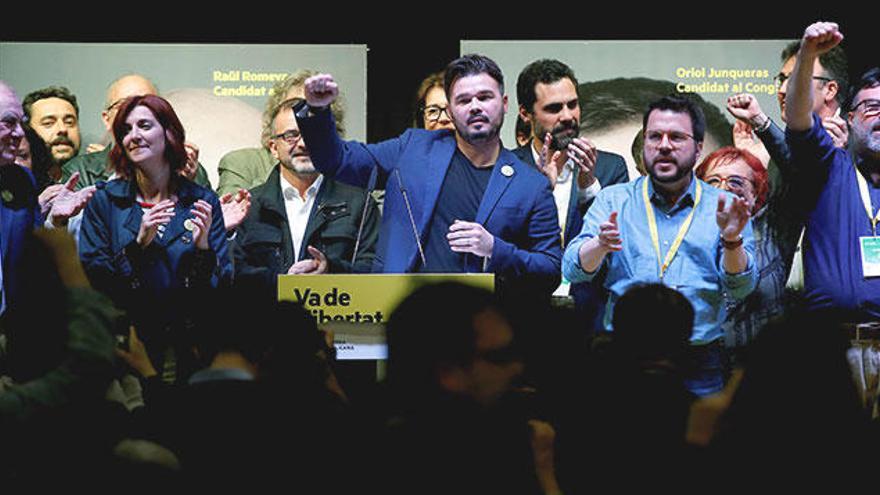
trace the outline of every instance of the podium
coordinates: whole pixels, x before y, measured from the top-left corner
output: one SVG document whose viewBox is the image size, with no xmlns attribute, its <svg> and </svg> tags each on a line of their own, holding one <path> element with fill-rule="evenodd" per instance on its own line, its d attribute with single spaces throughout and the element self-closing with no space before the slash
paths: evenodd
<svg viewBox="0 0 880 495">
<path fill-rule="evenodd" d="M 384 360 L 387 356 L 384 324 L 398 304 L 407 296 L 419 287 L 428 284 L 452 281 L 484 288 L 493 292 L 495 287 L 495 275 L 490 273 L 448 274 L 333 274 L 311 275 L 278 275 L 278 300 L 298 302 L 315 317 L 319 326 L 333 331 L 338 360 Z"/>
</svg>

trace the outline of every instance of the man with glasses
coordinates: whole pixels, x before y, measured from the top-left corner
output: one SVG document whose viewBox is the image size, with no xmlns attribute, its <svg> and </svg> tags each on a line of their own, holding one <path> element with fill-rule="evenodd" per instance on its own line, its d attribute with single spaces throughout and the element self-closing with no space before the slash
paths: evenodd
<svg viewBox="0 0 880 495">
<path fill-rule="evenodd" d="M 263 184 L 252 190 L 253 206 L 245 220 L 238 228 L 233 247 L 237 284 L 252 284 L 265 288 L 277 287 L 277 276 L 281 274 L 306 274 L 368 272 L 372 264 L 378 235 L 379 215 L 375 202 L 363 189 L 344 184 L 323 175 L 316 169 L 302 136 L 293 108 L 303 98 L 292 98 L 277 103 L 270 113 L 272 125 L 267 146 L 277 163 Z"/>
<path fill-rule="evenodd" d="M 817 58 L 839 44 L 843 37 L 836 23 L 819 22 L 811 25 L 805 31 L 787 93 L 786 116 L 788 124 L 787 137 L 794 161 L 804 173 L 822 174 L 822 187 L 816 206 L 810 211 L 805 232 L 805 295 L 810 309 L 834 307 L 848 310 L 857 319 L 880 319 L 880 278 L 873 267 L 872 246 L 880 232 L 877 210 L 880 205 L 880 113 L 880 85 L 876 68 L 866 72 L 852 89 L 848 107 L 848 121 L 853 133 L 850 150 L 839 149 L 823 130 L 822 120 L 813 110 L 812 99 L 815 88 L 811 81 L 811 66 Z"/>
<path fill-rule="evenodd" d="M 728 111 L 739 121 L 747 126 L 744 133 L 733 132 L 736 147 L 747 149 L 763 160 L 766 166 L 768 158 L 772 159 L 778 170 L 771 170 L 771 187 L 775 189 L 778 181 L 790 182 L 798 167 L 792 163 L 789 148 L 785 141 L 784 131 L 764 113 L 754 96 L 749 94 L 738 94 L 728 99 Z M 848 89 L 848 66 L 847 57 L 842 47 L 836 46 L 816 59 L 812 68 L 811 83 L 813 87 L 812 109 L 822 120 L 823 125 L 837 147 L 845 148 L 847 144 L 847 126 L 840 114 Z M 796 41 L 787 45 L 782 52 L 781 57 L 783 64 L 774 80 L 777 86 L 777 96 L 783 121 L 787 121 L 785 109 L 786 96 L 790 86 L 789 82 L 801 41 Z M 761 142 L 755 142 L 751 136 L 751 131 Z"/>
<path fill-rule="evenodd" d="M 880 68 L 871 68 L 854 84 L 847 102 L 847 116 L 851 131 L 849 151 L 837 148 L 833 140 L 824 132 L 821 118 L 813 112 L 811 103 L 814 87 L 810 80 L 812 65 L 817 58 L 839 44 L 844 37 L 836 23 L 818 22 L 806 28 L 789 85 L 786 104 L 788 128 L 786 135 L 795 163 L 806 172 L 822 173 L 822 186 L 816 206 L 810 211 L 804 234 L 805 297 L 808 310 L 836 309 L 845 328 L 855 340 L 868 339 L 866 348 L 873 348 L 873 359 L 880 359 L 876 350 L 880 327 L 880 205 Z M 870 367 L 854 366 L 855 376 L 861 380 L 868 407 L 875 401 L 878 386 L 875 363 L 871 375 L 863 372 Z M 856 353 L 851 348 L 850 357 Z"/>
<path fill-rule="evenodd" d="M 585 218 L 582 232 L 568 245 L 563 258 L 563 275 L 573 283 L 592 280 L 604 265 L 607 269 L 605 286 L 610 292 L 603 325 L 610 332 L 615 302 L 634 284 L 662 283 L 676 289 L 689 299 L 695 310 L 694 329 L 690 339 L 694 370 L 686 377 L 689 390 L 698 396 L 719 392 L 724 385 L 725 357 L 722 342 L 722 324 L 726 316 L 726 299 L 741 300 L 754 289 L 757 278 L 754 257 L 754 245 L 748 204 L 745 199 L 725 193 L 694 177 L 693 169 L 702 148 L 705 131 L 705 119 L 699 106 L 685 97 L 667 96 L 650 104 L 643 118 L 644 137 L 643 158 L 649 176 L 601 189 Z"/>
<path fill-rule="evenodd" d="M 768 169 L 771 187 L 771 204 L 781 200 L 789 205 L 787 226 L 800 234 L 806 219 L 806 213 L 814 206 L 822 180 L 818 177 L 807 174 L 793 162 L 784 131 L 764 113 L 755 97 L 749 94 L 737 94 L 728 99 L 728 110 L 738 121 L 734 128 L 734 142 L 737 147 L 748 150 L 760 158 Z M 841 46 L 836 46 L 813 61 L 811 82 L 813 91 L 812 109 L 822 120 L 823 126 L 838 148 L 847 147 L 847 126 L 840 114 L 848 89 L 848 63 L 846 54 Z M 785 105 L 786 95 L 790 87 L 790 79 L 795 63 L 795 57 L 802 43 L 798 40 L 788 44 L 781 53 L 782 68 L 774 79 L 777 86 L 777 97 L 782 115 L 782 121 L 786 121 Z M 788 287 L 800 291 L 803 287 L 803 267 L 799 243 L 792 254 L 792 261 L 785 260 L 790 272 Z"/>
<path fill-rule="evenodd" d="M 237 192 L 242 189 L 250 190 L 264 183 L 277 163 L 277 159 L 273 156 L 270 149 L 271 135 L 274 134 L 273 123 L 276 110 L 281 102 L 293 98 L 302 98 L 304 80 L 318 73 L 310 69 L 298 69 L 273 85 L 264 107 L 262 114 L 261 148 L 244 148 L 231 151 L 223 156 L 218 164 L 219 184 L 217 190 L 220 195 Z M 340 134 L 345 134 L 344 111 L 343 106 L 340 102 L 334 104 L 332 110 L 337 117 L 337 129 Z"/>
<path fill-rule="evenodd" d="M 517 83 L 517 97 L 519 105 L 519 116 L 532 127 L 529 143 L 513 151 L 525 163 L 535 166 L 550 179 L 557 210 L 564 248 L 580 231 L 584 216 L 599 190 L 613 184 L 629 182 L 626 163 L 620 155 L 598 150 L 592 142 L 580 135 L 580 111 L 577 80 L 571 68 L 558 60 L 542 59 L 530 63 L 520 72 Z M 580 317 L 590 330 L 606 297 L 601 288 L 585 283 L 570 287 L 565 280 L 556 295 L 572 296 Z"/>
<path fill-rule="evenodd" d="M 848 64 L 847 57 L 842 47 L 836 46 L 814 61 L 811 80 L 813 91 L 812 109 L 822 120 L 823 126 L 832 138 L 836 146 L 843 148 L 847 145 L 847 126 L 840 114 L 848 89 Z M 755 151 L 753 147 L 763 145 L 770 157 L 780 168 L 779 172 L 786 174 L 792 171 L 790 152 L 785 141 L 784 132 L 762 110 L 755 97 L 746 93 L 731 98 L 737 98 L 736 104 L 728 103 L 728 110 L 737 119 L 750 127 L 762 143 L 751 143 L 735 134 L 736 146 L 750 150 L 758 157 L 766 153 L 762 150 Z M 777 87 L 777 97 L 783 121 L 787 121 L 785 110 L 786 95 L 789 89 L 789 81 L 801 43 L 799 39 L 787 45 L 781 53 L 782 67 L 774 79 Z"/>
</svg>

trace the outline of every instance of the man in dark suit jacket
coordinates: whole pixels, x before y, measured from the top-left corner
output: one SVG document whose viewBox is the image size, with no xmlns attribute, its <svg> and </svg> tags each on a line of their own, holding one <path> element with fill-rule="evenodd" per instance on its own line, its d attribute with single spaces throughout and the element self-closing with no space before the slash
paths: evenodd
<svg viewBox="0 0 880 495">
<path fill-rule="evenodd" d="M 336 97 L 339 89 L 331 75 L 323 74 L 308 79 L 305 84 L 306 103 L 297 108 L 298 120 L 316 167 L 325 174 L 355 185 L 367 185 L 374 173 L 386 188 L 382 228 L 373 270 L 389 273 L 414 272 L 492 272 L 500 277 L 499 285 L 508 288 L 529 279 L 528 288 L 548 296 L 560 280 L 560 239 L 556 211 L 548 181 L 537 170 L 524 164 L 502 146 L 498 134 L 508 99 L 503 93 L 503 77 L 496 63 L 481 55 L 467 55 L 450 63 L 445 74 L 445 87 L 456 131 L 410 129 L 399 137 L 373 145 L 342 141 L 335 131 L 330 113 L 326 108 Z"/>
<path fill-rule="evenodd" d="M 292 107 L 300 97 L 278 103 L 272 112 L 272 134 L 269 138 L 269 149 L 277 163 L 266 181 L 252 190 L 253 204 L 244 222 L 238 227 L 233 245 L 237 284 L 256 284 L 265 287 L 276 287 L 278 274 L 368 272 L 372 266 L 378 233 L 379 213 L 376 204 L 363 189 L 344 184 L 322 175 L 316 170 L 301 135 Z"/>
<path fill-rule="evenodd" d="M 579 136 L 580 124 L 580 112 L 577 80 L 571 68 L 558 60 L 542 59 L 528 64 L 518 76 L 517 93 L 520 117 L 532 127 L 530 143 L 513 151 L 520 160 L 535 167 L 547 176 L 553 188 L 563 239 L 563 247 L 580 232 L 584 216 L 601 188 L 629 181 L 624 157 L 599 150 L 588 140 Z M 570 292 L 581 315 L 587 322 L 594 322 L 605 298 L 601 284 L 581 283 L 572 286 Z"/>
<path fill-rule="evenodd" d="M 29 232 L 41 224 L 41 217 L 37 199 L 35 179 L 29 170 L 14 163 L 15 155 L 24 133 L 21 125 L 24 115 L 21 104 L 14 90 L 4 82 L 0 80 L 0 253 L 2 253 L 2 269 L 0 275 L 2 282 L 2 295 L 0 295 L 0 315 L 13 301 L 18 287 L 21 282 L 17 280 L 15 268 L 22 253 L 25 239 Z"/>
</svg>

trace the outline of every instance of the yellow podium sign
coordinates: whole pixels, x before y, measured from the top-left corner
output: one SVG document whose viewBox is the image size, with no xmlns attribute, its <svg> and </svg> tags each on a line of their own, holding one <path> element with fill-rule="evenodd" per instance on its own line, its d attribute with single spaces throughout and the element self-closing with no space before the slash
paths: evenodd
<svg viewBox="0 0 880 495">
<path fill-rule="evenodd" d="M 417 288 L 427 284 L 449 281 L 453 281 L 485 288 L 494 292 L 494 274 L 324 274 L 322 275 L 279 275 L 278 280 L 278 299 L 284 301 L 293 301 L 302 304 L 317 320 L 319 324 L 334 322 L 365 323 L 384 323 L 390 314 L 403 299 Z"/>
<path fill-rule="evenodd" d="M 299 302 L 314 316 L 321 327 L 333 331 L 338 360 L 382 360 L 387 358 L 387 350 L 384 325 L 390 315 L 401 301 L 420 286 L 437 282 L 453 281 L 480 287 L 494 292 L 494 274 L 349 274 L 325 275 L 279 275 L 278 280 L 278 300 Z"/>
</svg>

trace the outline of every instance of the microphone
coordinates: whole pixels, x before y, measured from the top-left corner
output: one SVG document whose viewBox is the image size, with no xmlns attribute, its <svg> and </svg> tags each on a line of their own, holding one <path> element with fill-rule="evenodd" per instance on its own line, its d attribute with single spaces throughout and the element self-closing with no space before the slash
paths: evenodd
<svg viewBox="0 0 880 495">
<path fill-rule="evenodd" d="M 406 206 L 412 230 L 417 246 L 423 267 L 427 266 L 423 248 L 414 219 L 411 208 L 411 205 L 408 199 L 408 195 L 405 187 L 404 186 L 400 175 L 399 168 L 395 168 L 394 171 L 397 177 L 402 196 Z"/>
<path fill-rule="evenodd" d="M 358 252 L 368 210 L 371 205 L 370 196 L 376 185 L 378 174 L 378 166 L 374 166 L 372 170 L 367 185 L 365 196 L 364 206 L 359 224 L 352 256 L 351 260 L 352 270 L 354 270 L 356 256 Z"/>
<path fill-rule="evenodd" d="M 397 177 L 399 186 L 407 211 L 412 231 L 423 267 L 426 267 L 426 259 L 423 248 L 414 219 L 412 212 L 411 204 L 408 198 L 407 190 L 403 184 L 399 168 L 394 168 L 394 172 Z M 381 165 L 381 163 L 367 145 L 362 147 L 371 157 L 375 164 L 368 180 L 368 187 L 375 187 L 377 170 Z"/>
</svg>

